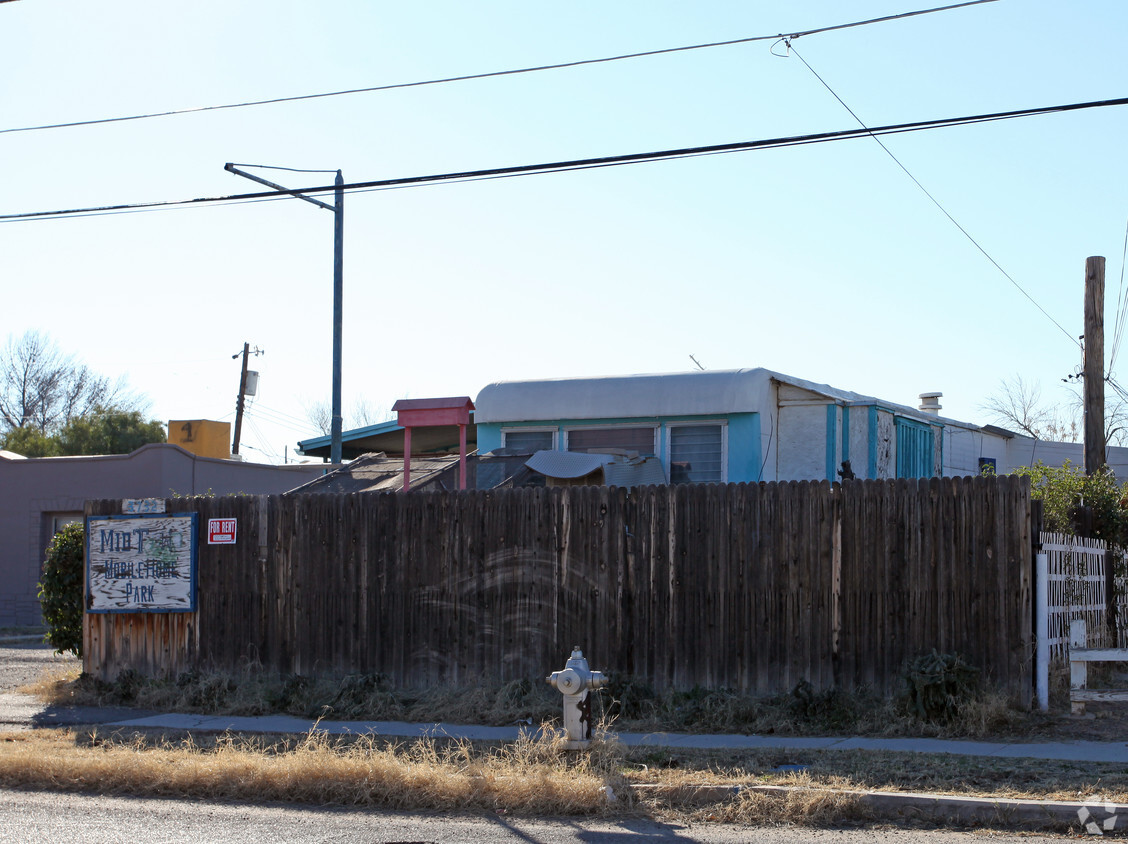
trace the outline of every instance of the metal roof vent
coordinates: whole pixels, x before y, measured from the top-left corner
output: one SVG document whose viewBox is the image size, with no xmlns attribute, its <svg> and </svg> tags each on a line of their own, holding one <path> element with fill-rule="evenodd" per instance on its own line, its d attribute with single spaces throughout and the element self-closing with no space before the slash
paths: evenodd
<svg viewBox="0 0 1128 844">
<path fill-rule="evenodd" d="M 939 401 L 943 394 L 942 392 L 926 392 L 919 395 L 921 402 L 918 408 L 921 411 L 938 417 L 942 406 Z"/>
</svg>

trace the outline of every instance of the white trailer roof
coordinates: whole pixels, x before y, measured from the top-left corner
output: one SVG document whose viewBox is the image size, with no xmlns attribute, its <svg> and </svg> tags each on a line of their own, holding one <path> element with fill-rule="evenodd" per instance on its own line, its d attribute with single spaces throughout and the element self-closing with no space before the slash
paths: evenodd
<svg viewBox="0 0 1128 844">
<path fill-rule="evenodd" d="M 795 378 L 761 368 L 598 377 L 496 382 L 483 387 L 475 401 L 477 423 L 543 421 L 565 419 L 643 418 L 749 412 L 763 412 L 771 403 L 771 384 L 773 380 L 842 402 L 876 403 L 876 399 Z M 915 416 L 917 411 L 906 407 Z"/>
</svg>

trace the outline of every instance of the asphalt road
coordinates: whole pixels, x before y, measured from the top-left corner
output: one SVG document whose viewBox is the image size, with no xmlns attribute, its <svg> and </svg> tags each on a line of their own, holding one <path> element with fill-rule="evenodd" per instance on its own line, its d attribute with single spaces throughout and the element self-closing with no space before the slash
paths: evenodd
<svg viewBox="0 0 1128 844">
<path fill-rule="evenodd" d="M 67 842 L 71 844 L 109 844 L 124 841 L 143 841 L 147 844 L 182 844 L 186 841 L 231 844 L 239 842 L 362 842 L 366 844 L 423 844 L 431 842 L 472 842 L 476 844 L 620 844 L 630 841 L 670 844 L 697 842 L 704 844 L 860 844 L 864 842 L 894 842 L 898 844 L 960 844 L 983 841 L 985 833 L 890 829 L 829 830 L 711 825 L 689 827 L 641 820 L 516 819 L 502 816 L 466 817 L 391 812 L 243 805 L 0 790 L 0 842 Z M 1002 834 L 989 836 L 992 844 L 1031 844 L 1067 840 L 1053 837 Z"/>
<path fill-rule="evenodd" d="M 473 842 L 477 844 L 563 844 L 569 842 L 620 844 L 627 841 L 718 844 L 770 842 L 832 844 L 881 841 L 915 844 L 982 840 L 982 833 L 893 829 L 817 830 L 806 828 L 755 828 L 720 824 L 689 827 L 643 820 L 517 819 L 502 815 L 467 817 L 273 805 L 268 806 L 7 790 L 0 788 L 0 842 L 67 841 L 71 844 L 140 840 L 152 844 L 189 841 L 210 842 L 370 842 L 382 844 L 421 844 L 425 842 Z M 41 678 L 46 671 L 78 665 L 76 658 L 58 655 L 37 640 L 0 641 L 0 731 L 112 720 L 137 711 L 89 710 L 46 707 L 16 690 Z M 992 842 L 1031 844 L 1065 838 L 993 834 Z"/>
</svg>

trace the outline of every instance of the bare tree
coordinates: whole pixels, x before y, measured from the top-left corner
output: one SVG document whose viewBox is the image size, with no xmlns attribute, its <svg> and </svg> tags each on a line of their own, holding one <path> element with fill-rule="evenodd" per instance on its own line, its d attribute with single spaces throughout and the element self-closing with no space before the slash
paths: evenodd
<svg viewBox="0 0 1128 844">
<path fill-rule="evenodd" d="M 1014 428 L 1036 439 L 1058 442 L 1078 442 L 1082 437 L 1083 400 L 1075 390 L 1070 391 L 1070 400 L 1064 405 L 1049 405 L 1042 402 L 1040 385 L 1028 383 L 1017 375 L 1001 381 L 998 393 L 987 399 L 981 406 L 1000 425 Z M 1105 413 L 1106 441 L 1110 444 L 1123 445 L 1128 438 L 1128 408 L 1123 401 L 1106 402 Z"/>
<path fill-rule="evenodd" d="M 89 415 L 96 407 L 111 408 L 127 411 L 140 410 L 143 403 L 127 389 L 123 379 L 113 381 L 92 371 L 72 355 L 64 354 L 50 338 L 37 331 L 27 331 L 20 338 L 10 335 L 4 348 L 0 352 L 0 433 L 23 427 L 32 427 L 44 433 L 56 431 L 74 419 Z"/>
<path fill-rule="evenodd" d="M 347 429 L 373 425 L 395 419 L 388 407 L 375 405 L 369 400 L 363 397 L 354 402 L 350 412 L 343 414 L 343 427 Z M 330 402 L 323 400 L 303 402 L 303 408 L 309 421 L 324 435 L 331 434 L 332 411 Z"/>
<path fill-rule="evenodd" d="M 1002 379 L 998 393 L 990 397 L 981 405 L 981 409 L 991 414 L 994 420 L 1004 426 L 1016 427 L 1019 431 L 1038 439 L 1045 439 L 1044 433 L 1052 419 L 1052 411 L 1041 404 L 1041 393 L 1039 385 L 1026 383 L 1018 374 L 1012 379 Z"/>
</svg>

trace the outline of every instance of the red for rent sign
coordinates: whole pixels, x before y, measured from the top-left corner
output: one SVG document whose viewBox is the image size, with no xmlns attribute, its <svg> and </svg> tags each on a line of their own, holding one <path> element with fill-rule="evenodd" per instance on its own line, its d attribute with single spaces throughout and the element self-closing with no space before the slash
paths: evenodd
<svg viewBox="0 0 1128 844">
<path fill-rule="evenodd" d="M 209 545 L 220 544 L 236 544 L 237 519 L 233 518 L 214 518 L 208 520 L 208 538 L 207 540 Z"/>
</svg>

